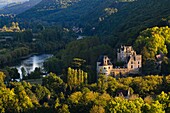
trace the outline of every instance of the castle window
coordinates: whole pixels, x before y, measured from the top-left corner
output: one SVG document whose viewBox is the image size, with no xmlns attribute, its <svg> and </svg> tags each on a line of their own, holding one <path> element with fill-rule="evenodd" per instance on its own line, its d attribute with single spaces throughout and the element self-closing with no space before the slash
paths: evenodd
<svg viewBox="0 0 170 113">
<path fill-rule="evenodd" d="M 109 67 L 108 67 L 109 69 L 111 68 Z"/>
<path fill-rule="evenodd" d="M 130 63 L 133 64 L 133 61 Z"/>
<path fill-rule="evenodd" d="M 139 68 L 140 68 L 139 64 L 138 67 Z"/>
<path fill-rule="evenodd" d="M 140 62 L 137 63 L 140 64 Z"/>
<path fill-rule="evenodd" d="M 133 68 L 133 65 L 131 65 L 131 68 Z"/>
<path fill-rule="evenodd" d="M 106 67 L 103 68 L 106 69 Z"/>
</svg>

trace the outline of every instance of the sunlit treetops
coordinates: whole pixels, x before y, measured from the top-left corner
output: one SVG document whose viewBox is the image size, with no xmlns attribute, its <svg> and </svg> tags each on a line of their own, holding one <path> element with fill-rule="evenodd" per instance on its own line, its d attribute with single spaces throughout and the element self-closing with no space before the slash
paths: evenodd
<svg viewBox="0 0 170 113">
<path fill-rule="evenodd" d="M 155 54 L 156 55 L 160 53 L 162 53 L 166 55 L 169 51 L 170 52 L 168 48 L 170 44 L 170 29 L 167 25 L 166 27 L 158 27 L 148 28 L 140 33 L 140 34 L 135 42 L 134 46 L 137 51 L 138 52 L 139 52 L 143 55 L 143 59 L 145 60 L 149 58 L 155 58 Z"/>
<path fill-rule="evenodd" d="M 26 30 L 24 29 L 21 30 L 19 26 L 19 23 L 18 22 L 14 23 L 16 22 L 12 22 L 12 25 L 9 27 L 5 26 L 7 25 L 2 26 L 4 27 L 0 29 L 0 32 L 22 32 Z"/>
<path fill-rule="evenodd" d="M 87 84 L 87 83 L 88 77 L 87 79 L 88 75 L 86 72 L 85 72 L 79 69 L 73 69 L 69 67 L 68 69 L 67 80 L 68 84 L 70 85 L 74 85 Z"/>
</svg>

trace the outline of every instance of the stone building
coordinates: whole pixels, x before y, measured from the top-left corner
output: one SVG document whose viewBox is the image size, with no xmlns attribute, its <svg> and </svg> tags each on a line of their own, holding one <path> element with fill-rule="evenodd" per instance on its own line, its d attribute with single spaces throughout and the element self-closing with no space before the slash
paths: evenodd
<svg viewBox="0 0 170 113">
<path fill-rule="evenodd" d="M 135 53 L 137 52 L 133 50 L 132 46 L 122 46 L 118 49 L 117 50 L 117 62 L 120 62 L 124 65 L 120 66 L 113 65 L 108 57 L 109 56 L 104 55 L 100 56 L 100 57 L 97 63 L 97 74 L 111 75 L 113 76 L 122 75 L 124 76 L 130 74 L 139 74 L 140 70 L 139 70 L 142 66 L 142 55 L 139 55 Z"/>
<path fill-rule="evenodd" d="M 132 46 L 121 46 L 120 49 L 117 49 L 117 61 L 126 62 L 127 62 L 129 56 L 137 53 L 133 50 Z"/>
<path fill-rule="evenodd" d="M 97 73 L 100 74 L 98 73 L 106 75 L 110 75 L 113 68 L 113 66 L 109 58 L 107 58 L 109 57 L 105 55 L 101 55 L 98 60 L 97 63 Z"/>
</svg>

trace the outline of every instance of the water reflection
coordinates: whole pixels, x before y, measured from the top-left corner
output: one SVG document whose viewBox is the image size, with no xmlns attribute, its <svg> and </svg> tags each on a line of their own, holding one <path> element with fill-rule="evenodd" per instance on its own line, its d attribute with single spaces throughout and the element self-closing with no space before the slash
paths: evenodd
<svg viewBox="0 0 170 113">
<path fill-rule="evenodd" d="M 22 80 L 22 73 L 21 69 L 24 68 L 26 72 L 26 73 L 30 73 L 34 71 L 36 67 L 43 69 L 43 62 L 47 59 L 53 56 L 50 54 L 43 54 L 41 55 L 35 55 L 29 58 L 22 61 L 21 61 L 20 65 L 14 66 L 14 68 L 17 68 L 19 73 L 20 73 L 20 77 Z"/>
</svg>

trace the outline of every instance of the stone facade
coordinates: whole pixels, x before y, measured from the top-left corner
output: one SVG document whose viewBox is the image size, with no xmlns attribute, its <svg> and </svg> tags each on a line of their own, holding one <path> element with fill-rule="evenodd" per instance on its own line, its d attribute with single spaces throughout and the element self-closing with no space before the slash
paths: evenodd
<svg viewBox="0 0 170 113">
<path fill-rule="evenodd" d="M 125 75 L 123 76 L 130 74 L 139 74 L 139 70 L 142 66 L 142 55 L 138 55 L 137 56 L 136 51 L 133 50 L 132 46 L 121 46 L 120 49 L 117 49 L 117 62 L 122 62 L 124 65 L 120 67 L 121 66 L 115 66 L 113 65 L 108 57 L 108 56 L 105 55 L 101 56 L 100 57 L 97 63 L 97 74 L 111 75 L 115 76 L 120 75 Z"/>
<path fill-rule="evenodd" d="M 97 65 L 97 73 L 99 74 L 110 75 L 113 68 L 113 66 L 109 58 L 107 58 L 109 57 L 105 55 L 101 55 L 98 60 Z"/>
<path fill-rule="evenodd" d="M 117 61 L 122 62 L 127 62 L 129 56 L 137 53 L 133 50 L 132 46 L 121 46 L 120 49 L 117 49 Z"/>
</svg>

